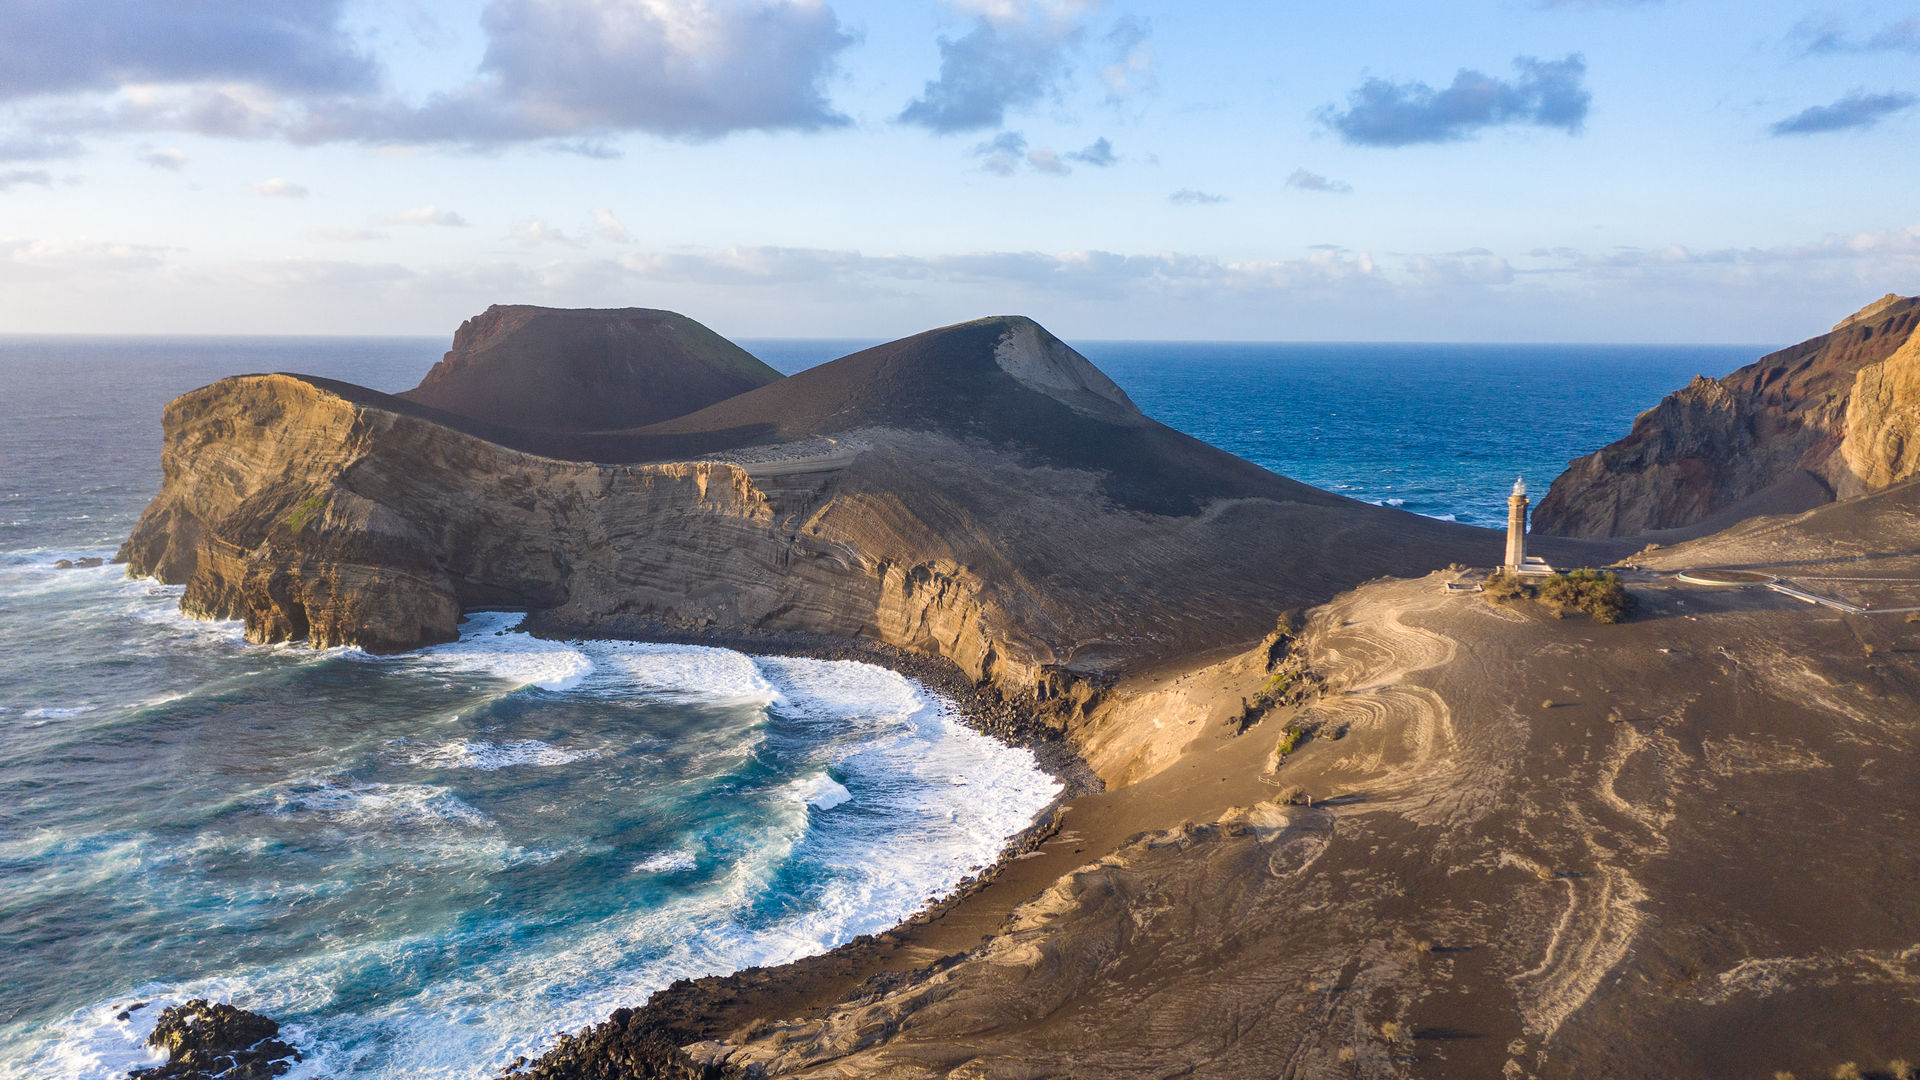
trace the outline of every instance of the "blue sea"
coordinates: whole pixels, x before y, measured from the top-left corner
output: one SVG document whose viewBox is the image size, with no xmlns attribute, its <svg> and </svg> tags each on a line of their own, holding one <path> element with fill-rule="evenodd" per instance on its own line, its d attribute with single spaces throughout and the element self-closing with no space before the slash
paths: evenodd
<svg viewBox="0 0 1920 1080">
<path fill-rule="evenodd" d="M 458 642 L 396 657 L 245 644 L 236 625 L 183 619 L 177 588 L 125 578 L 116 566 L 55 570 L 56 559 L 110 558 L 159 484 L 160 408 L 173 396 L 231 373 L 293 369 L 396 391 L 414 384 L 445 348 L 444 339 L 0 339 L 0 1078 L 108 1078 L 157 1059 L 140 1044 L 164 1004 L 201 995 L 271 1014 L 308 1056 L 295 1077 L 477 1078 L 678 978 L 794 959 L 894 924 L 984 865 L 1058 793 L 1030 756 L 970 732 L 942 698 L 883 668 L 679 646 L 532 639 L 509 613 L 473 613 Z M 1570 458 L 1616 438 L 1640 412 L 1696 373 L 1723 374 L 1765 352 L 1760 346 L 1671 347 L 1175 344 L 1079 342 L 1150 415 L 1275 470 L 1359 499 L 1477 524 L 1498 524 L 1515 474 L 1542 489 Z M 871 342 L 752 341 L 746 347 L 790 373 Z"/>
</svg>

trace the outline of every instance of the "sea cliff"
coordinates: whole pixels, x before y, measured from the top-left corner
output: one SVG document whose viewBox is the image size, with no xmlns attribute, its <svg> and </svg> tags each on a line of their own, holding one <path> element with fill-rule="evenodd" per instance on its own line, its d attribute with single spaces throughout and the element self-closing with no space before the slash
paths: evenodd
<svg viewBox="0 0 1920 1080">
<path fill-rule="evenodd" d="M 1707 520 L 1725 524 L 1751 514 L 1794 511 L 1878 489 L 1920 472 L 1920 454 L 1914 433 L 1920 401 L 1920 298 L 1889 295 L 1836 325 L 1831 332 L 1771 354 L 1723 378 L 1698 377 L 1637 418 L 1626 437 L 1570 464 L 1537 507 L 1533 520 L 1535 530 L 1550 535 L 1612 537 L 1687 527 Z"/>
</svg>

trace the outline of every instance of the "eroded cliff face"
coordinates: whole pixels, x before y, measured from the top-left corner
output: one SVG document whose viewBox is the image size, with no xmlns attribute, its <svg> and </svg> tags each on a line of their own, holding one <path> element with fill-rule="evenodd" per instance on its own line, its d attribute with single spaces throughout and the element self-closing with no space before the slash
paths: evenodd
<svg viewBox="0 0 1920 1080">
<path fill-rule="evenodd" d="M 1622 440 L 1571 463 L 1536 509 L 1533 527 L 1543 534 L 1573 536 L 1623 536 L 1687 526 L 1750 501 L 1758 512 L 1806 508 L 1793 502 L 1852 497 L 1916 474 L 1920 461 L 1913 439 L 1920 384 L 1913 344 L 1920 339 L 1920 299 L 1889 296 L 1842 322 L 1832 332 L 1762 359 L 1720 380 L 1701 376 L 1636 419 L 1631 432 Z"/>
<path fill-rule="evenodd" d="M 291 376 L 233 378 L 176 400 L 166 413 L 165 486 L 121 552 L 132 573 L 188 585 L 184 608 L 199 617 L 244 619 L 251 641 L 308 640 L 317 647 L 348 644 L 386 652 L 454 638 L 461 609 L 494 606 L 544 608 L 584 621 L 620 614 L 657 614 L 680 622 L 778 626 L 850 635 L 872 630 L 881 590 L 882 569 L 833 544 L 774 528 L 773 508 L 741 467 L 720 463 L 609 466 L 564 462 L 525 454 L 404 415 L 361 407 Z"/>
</svg>

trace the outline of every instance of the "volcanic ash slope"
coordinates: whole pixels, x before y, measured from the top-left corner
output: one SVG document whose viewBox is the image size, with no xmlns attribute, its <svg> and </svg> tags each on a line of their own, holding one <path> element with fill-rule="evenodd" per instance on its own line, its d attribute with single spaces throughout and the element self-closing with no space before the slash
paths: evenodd
<svg viewBox="0 0 1920 1080">
<path fill-rule="evenodd" d="M 1920 859 L 1910 841 L 1919 816 L 1920 640 L 1901 618 L 1841 617 L 1762 589 L 1704 590 L 1649 576 L 1634 581 L 1643 609 L 1633 622 L 1608 626 L 1443 589 L 1446 575 L 1367 583 L 1314 613 L 1293 653 L 1326 679 L 1323 697 L 1273 714 L 1242 736 L 1216 727 L 1157 777 L 1070 803 L 1059 834 L 993 886 L 929 922 L 782 969 L 681 984 L 538 1062 L 534 1078 L 643 1074 L 595 1070 L 644 1045 L 685 1047 L 646 1059 L 738 1077 L 1662 1077 L 1827 1076 L 1848 1060 L 1872 1070 L 1920 1051 Z M 1758 538 L 1721 537 L 1661 552 L 1671 567 L 1710 565 L 1742 550 L 1801 566 L 1885 519 L 1913 514 L 1910 485 L 1783 523 Z M 1284 725 L 1316 730 L 1269 772 Z M 1314 803 L 1283 806 L 1275 797 L 1297 784 Z M 1905 553 L 1872 571 L 1914 570 Z"/>
</svg>

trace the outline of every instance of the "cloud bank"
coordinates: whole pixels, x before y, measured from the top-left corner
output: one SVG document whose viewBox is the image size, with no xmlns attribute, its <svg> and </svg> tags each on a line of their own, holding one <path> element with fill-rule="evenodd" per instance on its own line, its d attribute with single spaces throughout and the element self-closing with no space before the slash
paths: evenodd
<svg viewBox="0 0 1920 1080">
<path fill-rule="evenodd" d="M 480 15 L 486 50 L 468 82 L 417 101 L 402 100 L 384 86 L 381 68 L 341 27 L 343 0 L 215 0 L 170 4 L 138 0 L 35 0 L 0 6 L 0 99 L 22 102 L 20 130 L 0 138 L 0 159 L 45 158 L 78 152 L 75 134 L 139 131 L 180 131 L 227 138 L 286 140 L 299 145 L 344 142 L 482 147 L 521 142 L 571 140 L 572 149 L 603 154 L 595 139 L 630 132 L 702 140 L 746 130 L 818 130 L 848 124 L 826 96 L 840 53 L 854 41 L 823 0 L 490 0 Z"/>
<path fill-rule="evenodd" d="M 242 82 L 287 93 L 333 93 L 367 91 L 376 87 L 379 71 L 373 59 L 359 48 L 342 26 L 343 0 L 196 0 L 192 3 L 156 3 L 149 0 L 27 0 L 0 5 L 0 101 L 80 91 L 109 90 L 136 83 Z"/>
<path fill-rule="evenodd" d="M 1578 53 L 1553 62 L 1524 56 L 1515 59 L 1516 78 L 1506 81 L 1463 67 L 1449 86 L 1438 90 L 1423 82 L 1394 82 L 1373 77 L 1351 92 L 1345 109 L 1328 105 L 1315 113 L 1318 121 L 1351 145 L 1383 147 L 1462 141 L 1485 129 L 1506 126 L 1539 126 L 1578 134 L 1590 109 L 1591 95 L 1584 87 L 1585 61 Z"/>
</svg>

